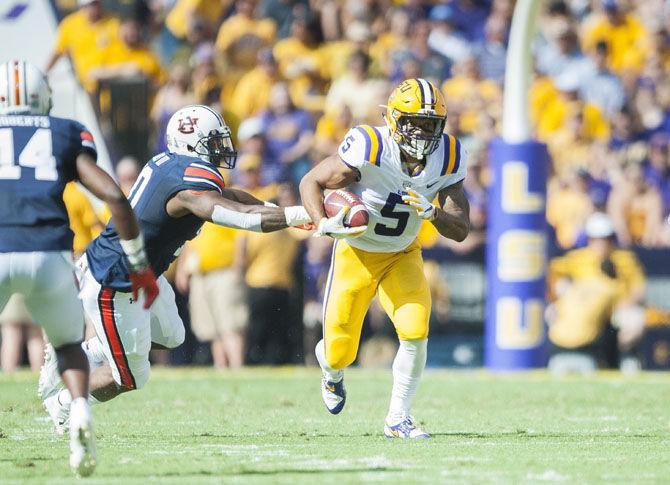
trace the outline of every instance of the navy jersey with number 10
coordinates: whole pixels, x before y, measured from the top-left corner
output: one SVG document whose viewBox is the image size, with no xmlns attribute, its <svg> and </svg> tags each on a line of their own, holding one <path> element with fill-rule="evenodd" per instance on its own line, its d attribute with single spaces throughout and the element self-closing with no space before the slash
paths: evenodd
<svg viewBox="0 0 670 485">
<path fill-rule="evenodd" d="M 0 252 L 72 251 L 73 235 L 69 227 L 69 221 L 63 198 L 63 191 L 67 182 L 77 178 L 76 161 L 79 154 L 87 151 L 95 159 L 97 155 L 92 135 L 77 121 L 47 116 L 19 115 L 0 116 Z"/>
<path fill-rule="evenodd" d="M 178 218 L 171 217 L 167 212 L 166 205 L 171 198 L 182 190 L 207 191 L 213 190 L 222 193 L 225 185 L 222 177 L 215 166 L 198 158 L 170 153 L 162 153 L 147 162 L 130 192 L 129 199 L 139 223 L 145 242 L 145 247 L 150 265 L 156 275 L 161 275 L 176 258 L 185 242 L 195 237 L 204 223 L 203 220 L 191 214 Z M 119 236 L 111 221 L 102 233 L 89 246 L 86 251 L 89 267 L 93 276 L 100 285 L 120 291 L 130 291 L 129 273 L 126 260 L 119 242 Z"/>
</svg>

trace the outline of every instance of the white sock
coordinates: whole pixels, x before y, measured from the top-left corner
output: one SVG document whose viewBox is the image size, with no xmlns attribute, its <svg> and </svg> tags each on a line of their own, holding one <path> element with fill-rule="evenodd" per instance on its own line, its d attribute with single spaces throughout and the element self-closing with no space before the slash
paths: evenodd
<svg viewBox="0 0 670 485">
<path fill-rule="evenodd" d="M 81 346 L 85 353 L 89 361 L 89 365 L 91 371 L 101 366 L 105 362 L 106 358 L 103 349 L 102 344 L 98 337 L 94 337 L 86 341 L 82 342 Z"/>
<path fill-rule="evenodd" d="M 393 363 L 393 385 L 389 411 L 386 419 L 391 423 L 395 423 L 399 421 L 410 414 L 411 404 L 421 378 L 422 373 L 426 363 L 427 351 L 427 339 L 420 340 L 400 340 L 398 351 Z"/>
<path fill-rule="evenodd" d="M 58 394 L 58 402 L 64 407 L 69 407 L 73 401 L 70 393 L 68 389 L 61 389 Z M 88 399 L 89 404 L 93 405 L 101 403 L 93 395 L 89 394 Z"/>
<path fill-rule="evenodd" d="M 325 346 L 323 338 L 317 344 L 315 349 L 315 353 L 320 366 L 327 380 L 333 382 L 338 382 L 342 380 L 344 375 L 343 370 L 338 370 L 333 368 L 328 365 L 325 355 Z"/>
<path fill-rule="evenodd" d="M 80 424 L 84 424 L 81 422 L 90 422 L 91 418 L 91 414 L 89 402 L 85 398 L 81 397 L 73 400 L 70 407 L 71 424 L 73 419 L 75 420 Z M 75 431 L 73 426 L 71 426 L 71 432 Z"/>
<path fill-rule="evenodd" d="M 69 407 L 72 401 L 71 395 L 68 389 L 63 389 L 58 392 L 57 398 L 59 403 L 62 407 Z"/>
</svg>

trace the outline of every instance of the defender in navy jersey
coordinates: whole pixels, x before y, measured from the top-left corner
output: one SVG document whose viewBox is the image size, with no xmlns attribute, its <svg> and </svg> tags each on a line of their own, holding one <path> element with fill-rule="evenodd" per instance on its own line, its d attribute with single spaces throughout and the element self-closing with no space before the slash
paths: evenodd
<svg viewBox="0 0 670 485">
<path fill-rule="evenodd" d="M 94 194 L 108 203 L 125 247 L 129 244 L 134 248 L 123 256 L 130 258 L 134 292 L 144 288 L 149 305 L 158 289 L 144 252 L 137 222 L 128 202 L 111 178 L 96 165 L 96 151 L 92 136 L 83 126 L 75 121 L 49 116 L 51 105 L 51 91 L 42 73 L 35 67 L 20 60 L 0 65 L 0 312 L 13 292 L 23 294 L 27 307 L 35 319 L 45 330 L 52 349 L 52 366 L 69 388 L 68 399 L 59 404 L 70 409 L 70 464 L 75 474 L 83 476 L 91 474 L 96 464 L 93 425 L 87 398 L 89 369 L 87 359 L 80 345 L 85 334 L 82 307 L 77 297 L 71 258 L 73 238 L 63 198 L 65 183 L 77 179 Z"/>
<path fill-rule="evenodd" d="M 226 188 L 218 167 L 233 168 L 236 158 L 228 127 L 220 115 L 206 106 L 189 106 L 173 114 L 167 126 L 167 151 L 148 161 L 131 190 L 129 197 L 144 234 L 149 261 L 155 273 L 161 275 L 177 256 L 184 243 L 196 236 L 205 221 L 239 229 L 268 232 L 311 222 L 302 206 L 281 208 L 265 203 L 242 191 Z M 79 262 L 81 293 L 85 311 L 96 329 L 97 337 L 86 342 L 85 347 L 91 364 L 98 367 L 93 373 L 91 393 L 98 401 L 106 401 L 123 392 L 141 388 L 148 380 L 150 371 L 149 352 L 153 344 L 163 348 L 174 348 L 184 341 L 184 328 L 176 307 L 173 290 L 163 276 L 159 276 L 160 295 L 149 312 L 140 307 L 128 293 L 130 285 L 129 270 L 122 254 L 115 225 L 110 223 L 100 236 L 91 243 Z M 54 395 L 66 394 L 66 390 L 59 390 L 58 374 L 45 367 L 43 382 L 48 383 L 41 392 Z"/>
</svg>

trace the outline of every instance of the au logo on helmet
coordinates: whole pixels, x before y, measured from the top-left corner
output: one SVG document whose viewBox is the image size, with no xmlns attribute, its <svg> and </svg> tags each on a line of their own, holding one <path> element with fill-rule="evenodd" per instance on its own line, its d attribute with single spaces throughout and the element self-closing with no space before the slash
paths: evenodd
<svg viewBox="0 0 670 485">
<path fill-rule="evenodd" d="M 187 117 L 186 119 L 178 119 L 178 131 L 184 134 L 191 134 L 195 132 L 195 127 L 197 124 L 198 118 Z"/>
</svg>

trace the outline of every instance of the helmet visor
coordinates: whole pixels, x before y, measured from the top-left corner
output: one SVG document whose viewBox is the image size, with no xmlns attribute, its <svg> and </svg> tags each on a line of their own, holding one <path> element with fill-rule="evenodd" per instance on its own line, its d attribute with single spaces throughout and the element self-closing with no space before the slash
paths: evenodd
<svg viewBox="0 0 670 485">
<path fill-rule="evenodd" d="M 224 168 L 231 169 L 235 167 L 237 157 L 237 153 L 233 145 L 229 132 L 222 133 L 214 130 L 208 136 L 200 139 L 194 148 L 194 152 L 200 155 L 209 157 L 209 161 L 216 165 Z"/>
<path fill-rule="evenodd" d="M 397 125 L 397 129 L 403 140 L 411 149 L 412 155 L 424 157 L 435 151 L 441 139 L 444 129 L 446 118 L 434 115 L 414 114 L 403 114 L 398 118 Z"/>
</svg>

